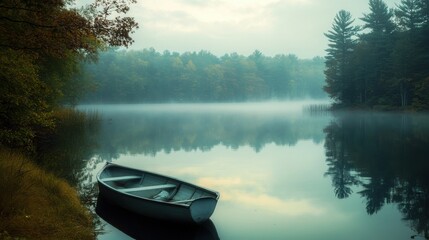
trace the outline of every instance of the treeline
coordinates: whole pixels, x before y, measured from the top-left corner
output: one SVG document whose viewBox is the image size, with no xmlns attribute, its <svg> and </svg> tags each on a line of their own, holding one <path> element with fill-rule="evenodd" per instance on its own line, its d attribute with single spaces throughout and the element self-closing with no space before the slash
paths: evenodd
<svg viewBox="0 0 429 240">
<path fill-rule="evenodd" d="M 370 12 L 360 18 L 363 22 L 363 26 L 353 26 L 354 19 L 349 12 L 342 10 L 335 17 L 332 29 L 325 34 L 329 41 L 329 47 L 327 51 L 325 76 L 326 80 L 325 90 L 340 106 L 347 107 L 359 106 L 385 108 L 411 108 L 419 110 L 429 109 L 429 0 L 403 0 L 393 9 L 389 9 L 382 0 L 369 0 L 369 6 Z"/>
<path fill-rule="evenodd" d="M 277 55 L 273 57 L 264 56 L 259 50 L 247 57 L 234 53 L 218 57 L 206 51 L 179 53 L 166 51 L 160 53 L 151 48 L 139 51 L 127 51 L 111 50 L 100 54 L 97 64 L 86 64 L 85 69 L 96 84 L 96 90 L 85 99 L 86 102 L 217 102 L 310 97 L 315 98 L 327 97 L 322 88 L 324 81 L 323 71 L 324 67 L 324 59 L 319 57 L 308 60 L 299 59 L 294 55 Z"/>
</svg>

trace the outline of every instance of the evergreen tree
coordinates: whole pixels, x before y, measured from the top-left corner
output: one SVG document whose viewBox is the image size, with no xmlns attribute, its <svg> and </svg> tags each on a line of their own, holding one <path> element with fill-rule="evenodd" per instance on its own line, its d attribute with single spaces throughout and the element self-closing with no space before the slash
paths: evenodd
<svg viewBox="0 0 429 240">
<path fill-rule="evenodd" d="M 368 55 L 362 60 L 365 62 L 370 63 L 371 69 L 368 69 L 368 80 L 369 104 L 374 105 L 378 104 L 387 105 L 391 104 L 390 100 L 392 96 L 390 91 L 388 82 L 391 78 L 391 59 L 390 59 L 393 40 L 393 33 L 395 29 L 395 25 L 392 20 L 393 15 L 393 11 L 388 9 L 387 5 L 381 0 L 369 0 L 370 13 L 366 14 L 361 19 L 364 23 L 363 28 L 370 31 L 360 37 L 361 44 L 367 48 Z"/>
<path fill-rule="evenodd" d="M 350 73 L 350 63 L 352 54 L 355 47 L 355 40 L 354 38 L 357 32 L 358 28 L 351 25 L 354 21 L 350 13 L 344 10 L 340 10 L 337 14 L 332 25 L 332 29 L 325 34 L 329 41 L 329 47 L 327 50 L 325 77 L 326 75 L 326 85 L 324 89 L 330 96 L 338 102 L 346 104 L 351 104 L 355 101 L 352 77 Z"/>
<path fill-rule="evenodd" d="M 414 31 L 423 24 L 423 17 L 421 13 L 421 8 L 419 2 L 421 2 L 421 0 L 402 0 L 395 11 L 395 15 L 398 21 L 397 21 L 400 29 L 404 31 Z"/>
<path fill-rule="evenodd" d="M 418 46 L 420 54 L 420 62 L 417 67 L 418 67 L 418 72 L 420 80 L 415 89 L 416 93 L 416 101 L 421 102 L 419 107 L 423 107 L 425 109 L 429 109 L 429 47 L 429 0 L 420 0 L 419 3 L 420 10 L 419 11 L 421 17 L 423 21 L 419 39 Z"/>
<path fill-rule="evenodd" d="M 417 3 L 417 4 L 419 8 L 419 16 L 422 20 L 424 25 L 428 26 L 429 24 L 429 0 L 418 0 Z"/>
<path fill-rule="evenodd" d="M 393 53 L 393 69 L 394 77 L 393 84 L 396 89 L 399 89 L 400 101 L 401 108 L 409 105 L 414 94 L 411 87 L 414 83 L 416 79 L 417 65 L 420 60 L 416 38 L 419 38 L 418 30 L 422 25 L 423 19 L 419 13 L 420 9 L 418 2 L 420 0 L 402 0 L 395 11 L 395 15 L 397 19 L 399 30 Z"/>
<path fill-rule="evenodd" d="M 329 40 L 329 47 L 325 67 L 326 83 L 325 90 L 333 99 L 347 107 L 360 103 L 368 107 L 381 107 L 386 108 L 411 107 L 418 110 L 429 109 L 429 0 L 401 0 L 394 10 L 389 9 L 383 0 L 369 0 L 369 13 L 363 15 L 361 19 L 364 23 L 363 28 L 364 32 L 356 41 L 350 40 L 352 52 L 344 51 L 347 42 L 342 39 L 341 26 L 341 22 L 352 30 L 344 12 L 337 14 L 331 31 L 325 34 Z M 394 22 L 392 16 L 396 17 Z"/>
<path fill-rule="evenodd" d="M 360 19 L 365 23 L 363 27 L 367 29 L 371 30 L 372 33 L 377 34 L 388 34 L 392 33 L 395 28 L 395 26 L 392 20 L 393 15 L 393 11 L 388 9 L 388 7 L 383 0 L 370 0 L 369 3 L 370 10 L 371 12 L 367 14 L 364 14 L 364 17 Z"/>
</svg>

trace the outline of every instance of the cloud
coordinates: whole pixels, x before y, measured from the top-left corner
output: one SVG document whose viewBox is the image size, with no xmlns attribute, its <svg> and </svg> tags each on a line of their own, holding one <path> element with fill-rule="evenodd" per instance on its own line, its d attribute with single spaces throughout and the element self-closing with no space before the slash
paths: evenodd
<svg viewBox="0 0 429 240">
<path fill-rule="evenodd" d="M 181 51 L 197 51 L 203 49 L 208 50 L 219 56 L 230 52 L 237 52 L 241 54 L 249 54 L 257 48 L 268 54 L 277 54 L 283 52 L 278 50 L 281 45 L 292 47 L 293 36 L 298 36 L 299 30 L 294 31 L 288 30 L 289 23 L 296 23 L 292 17 L 298 17 L 299 9 L 307 7 L 313 3 L 309 0 L 269 0 L 265 1 L 247 0 L 228 1 L 224 0 L 179 0 L 161 0 L 154 2 L 148 2 L 140 3 L 138 7 L 134 9 L 132 15 L 136 17 L 142 26 L 135 35 L 136 42 L 134 48 L 142 46 Z M 280 13 L 278 8 L 289 10 Z M 296 43 L 301 43 L 300 39 Z"/>
<path fill-rule="evenodd" d="M 159 51 L 166 50 L 183 52 L 192 51 L 207 50 L 217 55 L 234 52 L 246 55 L 250 54 L 257 49 L 261 51 L 266 55 L 285 54 L 296 54 L 300 57 L 310 58 L 316 56 L 323 56 L 328 42 L 323 34 L 330 29 L 336 13 L 342 9 L 350 11 L 357 20 L 364 12 L 368 12 L 368 1 L 318 0 L 179 0 L 159 0 L 157 1 L 139 1 L 137 6 L 132 6 L 130 15 L 135 17 L 141 27 L 134 35 L 135 43 L 132 48 L 137 49 L 153 47 Z M 388 0 L 389 6 L 394 6 L 393 2 L 400 0 Z"/>
<path fill-rule="evenodd" d="M 215 189 L 222 189 L 222 201 L 229 201 L 234 202 L 238 205 L 245 205 L 251 209 L 264 211 L 268 211 L 289 216 L 300 216 L 304 215 L 319 216 L 326 213 L 326 210 L 305 199 L 283 199 L 263 192 L 265 188 L 259 182 L 253 181 L 244 181 L 239 177 L 231 177 L 229 178 L 201 178 L 196 182 L 200 185 Z"/>
<path fill-rule="evenodd" d="M 267 5 L 269 5 L 270 1 L 249 3 L 242 3 L 235 1 L 208 1 L 204 3 L 197 0 L 184 0 L 180 1 L 170 0 L 160 0 L 156 2 L 148 2 L 140 6 L 137 11 L 142 13 L 142 22 L 143 28 L 158 28 L 162 31 L 166 31 L 179 32 L 184 31 L 189 32 L 189 29 L 202 33 L 209 31 L 219 32 L 231 28 L 249 29 L 257 27 L 267 27 L 269 23 L 269 15 L 265 11 Z M 134 14 L 132 15 L 140 16 L 140 14 Z"/>
<path fill-rule="evenodd" d="M 227 196 L 232 200 L 241 204 L 247 205 L 254 209 L 258 209 L 265 211 L 269 211 L 289 216 L 300 216 L 305 215 L 318 216 L 322 215 L 327 212 L 315 204 L 312 203 L 307 200 L 300 200 L 288 199 L 286 200 L 274 197 L 266 194 L 254 195 L 248 193 L 242 192 L 234 192 L 234 194 Z"/>
</svg>

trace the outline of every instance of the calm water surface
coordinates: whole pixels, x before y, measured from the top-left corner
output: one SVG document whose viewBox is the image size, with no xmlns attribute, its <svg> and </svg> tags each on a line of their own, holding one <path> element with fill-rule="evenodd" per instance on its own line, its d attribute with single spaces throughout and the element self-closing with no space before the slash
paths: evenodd
<svg viewBox="0 0 429 240">
<path fill-rule="evenodd" d="M 194 232 L 191 239 L 395 239 L 424 238 L 429 226 L 429 184 L 428 173 L 429 116 L 414 114 L 348 113 L 316 113 L 303 110 L 308 102 L 288 103 L 271 102 L 254 104 L 171 104 L 123 105 L 94 105 L 80 106 L 81 110 L 98 111 L 103 119 L 97 138 L 97 144 L 91 154 L 90 161 L 94 166 L 89 172 L 94 175 L 107 161 L 160 173 L 194 183 L 220 192 L 221 196 L 208 228 L 185 231 Z M 105 231 L 97 239 L 127 239 L 138 236 L 155 239 L 161 238 L 160 232 L 171 231 L 148 220 L 142 220 L 123 212 L 121 220 L 121 209 L 113 209 L 119 214 L 112 217 L 101 216 Z"/>
</svg>

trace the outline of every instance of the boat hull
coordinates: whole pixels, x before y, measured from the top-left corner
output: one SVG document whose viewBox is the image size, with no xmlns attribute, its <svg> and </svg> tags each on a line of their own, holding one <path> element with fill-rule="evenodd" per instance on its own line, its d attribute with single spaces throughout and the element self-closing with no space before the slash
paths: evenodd
<svg viewBox="0 0 429 240">
<path fill-rule="evenodd" d="M 100 175 L 114 164 L 109 164 L 103 169 L 97 177 L 100 195 L 105 199 L 111 203 L 133 212 L 144 216 L 163 220 L 183 222 L 186 223 L 200 223 L 208 220 L 214 211 L 219 197 L 219 193 L 204 189 L 215 195 L 215 197 L 206 197 L 208 196 L 193 199 L 185 204 L 181 203 L 168 202 L 160 200 L 151 199 L 135 195 L 131 193 L 125 193 L 105 183 Z M 163 176 L 166 179 L 183 184 L 198 188 L 198 190 L 203 189 L 197 186 L 174 179 Z M 144 173 L 148 173 L 144 171 L 135 170 Z M 113 166 L 117 168 L 121 167 L 117 165 Z"/>
<path fill-rule="evenodd" d="M 113 205 L 101 196 L 97 198 L 96 213 L 104 220 L 108 223 L 134 239 L 191 239 L 218 240 L 219 238 L 215 225 L 210 219 L 200 224 L 181 224 L 177 222 L 168 221 L 164 221 L 146 217 L 143 215 L 132 212 L 116 205 Z"/>
</svg>

